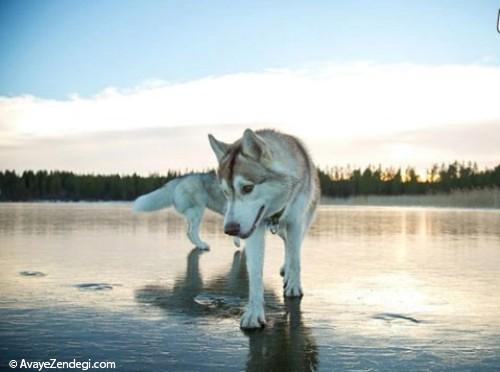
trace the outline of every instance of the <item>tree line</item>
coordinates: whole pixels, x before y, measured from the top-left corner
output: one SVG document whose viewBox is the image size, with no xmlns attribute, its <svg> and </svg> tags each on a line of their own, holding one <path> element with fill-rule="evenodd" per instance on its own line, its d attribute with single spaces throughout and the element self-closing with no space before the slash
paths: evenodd
<svg viewBox="0 0 500 372">
<path fill-rule="evenodd" d="M 132 200 L 141 195 L 161 186 L 170 180 L 180 176 L 181 172 L 170 171 L 165 175 L 153 174 L 147 177 L 140 176 L 136 174 L 123 176 L 118 174 L 110 175 L 78 174 L 66 171 L 25 171 L 20 174 L 7 170 L 0 173 L 0 200 L 5 201 L 55 200 L 70 201 L 86 200 L 91 201 L 104 200 L 108 201 L 117 200 Z"/>
<path fill-rule="evenodd" d="M 480 189 L 495 187 L 500 187 L 500 164 L 492 169 L 479 170 L 477 164 L 453 162 L 447 165 L 434 165 L 427 170 L 424 177 L 418 175 L 415 169 L 411 167 L 404 169 L 387 168 L 368 166 L 363 170 L 359 168 L 354 169 L 339 167 L 329 168 L 325 170 L 319 170 L 319 176 L 323 195 L 334 197 L 347 197 L 361 195 L 413 195 L 439 193 L 448 193 L 453 190 Z"/>
<path fill-rule="evenodd" d="M 455 162 L 447 165 L 435 165 L 427 171 L 424 177 L 418 175 L 414 168 L 386 168 L 370 166 L 365 168 L 335 167 L 318 170 L 323 196 L 346 198 L 359 195 L 413 195 L 446 192 L 459 189 L 470 189 L 500 187 L 500 164 L 492 169 L 479 170 L 476 164 Z M 146 177 L 137 175 L 111 175 L 77 174 L 66 171 L 26 171 L 19 173 L 10 170 L 0 171 L 0 201 L 57 200 L 69 201 L 132 200 L 163 185 L 167 182 L 186 173 L 170 171 L 163 175 L 153 174 Z"/>
</svg>

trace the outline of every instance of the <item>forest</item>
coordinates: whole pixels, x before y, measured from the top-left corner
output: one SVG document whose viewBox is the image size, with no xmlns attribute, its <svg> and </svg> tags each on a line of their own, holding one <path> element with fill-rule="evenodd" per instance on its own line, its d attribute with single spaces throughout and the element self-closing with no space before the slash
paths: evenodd
<svg viewBox="0 0 500 372">
<path fill-rule="evenodd" d="M 435 165 L 426 171 L 425 176 L 418 175 L 414 168 L 386 168 L 369 166 L 364 169 L 347 167 L 334 167 L 318 170 L 323 195 L 335 198 L 345 198 L 361 195 L 419 195 L 441 193 L 447 193 L 454 190 L 479 189 L 500 187 L 500 164 L 495 167 L 480 170 L 476 164 L 454 162 L 450 164 Z M 138 196 L 156 189 L 172 179 L 187 174 L 169 170 L 165 175 L 153 174 L 147 176 L 133 175 L 122 175 L 76 174 L 72 172 L 53 170 L 25 171 L 18 173 L 12 170 L 0 171 L 0 201 L 26 201 L 49 200 L 72 201 L 108 201 L 133 200 Z"/>
</svg>

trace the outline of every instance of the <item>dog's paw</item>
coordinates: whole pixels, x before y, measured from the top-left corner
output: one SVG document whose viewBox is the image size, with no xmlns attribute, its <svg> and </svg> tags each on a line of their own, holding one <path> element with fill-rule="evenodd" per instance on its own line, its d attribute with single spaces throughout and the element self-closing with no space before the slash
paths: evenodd
<svg viewBox="0 0 500 372">
<path fill-rule="evenodd" d="M 289 298 L 293 298 L 293 297 L 297 298 L 303 297 L 303 293 L 302 289 L 300 285 L 297 285 L 293 286 L 286 286 L 284 292 L 284 296 Z"/>
<path fill-rule="evenodd" d="M 240 242 L 240 238 L 238 237 L 234 237 L 233 240 L 234 245 L 238 248 L 239 248 L 241 244 Z"/>
<path fill-rule="evenodd" d="M 284 279 L 284 296 L 287 297 L 301 297 L 303 296 L 303 292 L 301 286 L 299 276 L 298 274 L 293 274 L 293 270 L 288 270 L 285 272 Z"/>
<path fill-rule="evenodd" d="M 204 242 L 199 243 L 201 244 L 197 244 L 196 248 L 200 250 L 204 250 L 205 251 L 210 249 L 209 245 L 206 243 Z"/>
<path fill-rule="evenodd" d="M 240 324 L 240 328 L 245 329 L 253 329 L 260 328 L 266 325 L 265 313 L 263 305 L 251 305 L 249 304 L 246 310 L 241 319 Z"/>
</svg>

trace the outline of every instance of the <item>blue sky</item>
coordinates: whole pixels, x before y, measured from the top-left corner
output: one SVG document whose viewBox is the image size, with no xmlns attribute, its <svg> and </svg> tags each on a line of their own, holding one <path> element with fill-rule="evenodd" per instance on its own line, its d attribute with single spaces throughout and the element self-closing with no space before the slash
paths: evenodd
<svg viewBox="0 0 500 372">
<path fill-rule="evenodd" d="M 233 73 L 260 71 L 271 68 L 299 68 L 305 65 L 329 62 L 369 61 L 381 63 L 456 64 L 500 64 L 500 36 L 496 31 L 496 18 L 500 4 L 496 1 L 216 1 L 17 1 L 1 0 L 0 8 L 0 95 L 9 96 L 29 94 L 41 97 L 63 99 L 74 92 L 82 96 L 91 96 L 110 86 L 127 88 L 139 85 L 148 80 L 175 82 Z"/>
<path fill-rule="evenodd" d="M 167 169 L 202 169 L 216 164 L 207 141 L 208 132 L 227 142 L 235 141 L 246 128 L 272 127 L 300 136 L 309 147 L 319 166 L 381 164 L 385 166 L 415 166 L 422 170 L 437 162 L 475 161 L 481 166 L 495 166 L 500 160 L 500 97 L 500 33 L 496 31 L 499 1 L 116 1 L 78 0 L 70 1 L 0 0 L 0 169 L 64 169 L 83 172 L 130 173 L 163 172 Z"/>
</svg>

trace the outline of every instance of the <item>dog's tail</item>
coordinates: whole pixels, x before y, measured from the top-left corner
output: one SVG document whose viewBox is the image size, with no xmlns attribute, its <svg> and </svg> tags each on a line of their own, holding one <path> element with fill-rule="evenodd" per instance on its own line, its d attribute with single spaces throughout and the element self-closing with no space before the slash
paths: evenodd
<svg viewBox="0 0 500 372">
<path fill-rule="evenodd" d="M 133 210 L 136 212 L 144 212 L 155 211 L 161 209 L 170 207 L 173 203 L 175 189 L 180 180 L 181 179 L 175 179 L 166 183 L 164 186 L 149 193 L 141 196 L 136 199 L 133 204 Z"/>
</svg>

